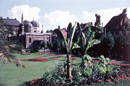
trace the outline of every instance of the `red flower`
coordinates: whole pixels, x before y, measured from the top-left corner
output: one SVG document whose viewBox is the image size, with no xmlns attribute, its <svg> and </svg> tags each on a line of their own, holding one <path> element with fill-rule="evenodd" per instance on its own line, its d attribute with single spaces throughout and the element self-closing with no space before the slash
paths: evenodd
<svg viewBox="0 0 130 86">
<path fill-rule="evenodd" d="M 118 63 L 111 63 L 114 65 L 125 66 L 130 66 L 130 64 L 126 64 Z"/>
<path fill-rule="evenodd" d="M 101 82 L 103 80 L 98 80 L 98 82 Z"/>
<path fill-rule="evenodd" d="M 75 57 L 71 57 L 71 59 L 78 59 Z"/>
<path fill-rule="evenodd" d="M 120 77 L 119 76 L 117 80 L 119 81 L 123 78 Z"/>
<path fill-rule="evenodd" d="M 25 60 L 27 59 L 22 59 L 19 61 L 28 61 L 26 60 L 31 61 L 35 61 L 40 62 L 44 62 L 48 61 L 48 58 L 42 57 L 34 57 L 36 58 L 32 58 Z"/>
<path fill-rule="evenodd" d="M 48 59 L 44 57 L 37 57 L 28 59 L 29 60 L 37 60 Z"/>
<path fill-rule="evenodd" d="M 119 82 L 121 80 L 117 80 L 114 82 Z"/>
<path fill-rule="evenodd" d="M 33 83 L 35 81 L 30 81 Z"/>
<path fill-rule="evenodd" d="M 128 80 L 130 80 L 130 78 L 128 77 L 124 77 Z"/>
<path fill-rule="evenodd" d="M 105 81 L 110 82 L 111 82 L 111 79 L 108 79 Z"/>
</svg>

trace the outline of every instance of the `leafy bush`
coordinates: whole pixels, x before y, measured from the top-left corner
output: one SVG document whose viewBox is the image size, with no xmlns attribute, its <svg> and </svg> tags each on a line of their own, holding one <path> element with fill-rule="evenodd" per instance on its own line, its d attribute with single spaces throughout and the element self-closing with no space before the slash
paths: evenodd
<svg viewBox="0 0 130 86">
<path fill-rule="evenodd" d="M 114 74 L 118 72 L 119 66 L 111 65 L 110 63 L 110 59 L 108 58 L 104 58 L 104 57 L 102 54 L 99 58 L 99 62 L 97 63 L 93 62 L 95 63 L 91 62 L 92 58 L 88 55 L 84 55 L 82 59 L 81 68 L 82 66 L 82 71 L 81 71 L 83 76 L 88 78 L 88 80 L 91 79 L 91 80 L 94 79 L 98 79 L 105 80 L 109 78 Z"/>
<path fill-rule="evenodd" d="M 65 83 L 66 77 L 65 78 L 66 74 L 66 71 L 65 64 L 60 64 L 62 63 L 58 64 L 55 68 L 55 69 L 50 72 L 48 72 L 44 74 L 43 73 L 43 78 L 47 80 L 47 82 L 53 81 L 56 82 L 60 82 Z"/>
</svg>

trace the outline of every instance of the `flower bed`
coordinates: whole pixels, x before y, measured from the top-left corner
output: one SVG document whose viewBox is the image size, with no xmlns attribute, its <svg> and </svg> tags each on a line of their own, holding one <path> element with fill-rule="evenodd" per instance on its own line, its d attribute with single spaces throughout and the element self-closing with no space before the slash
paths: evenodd
<svg viewBox="0 0 130 86">
<path fill-rule="evenodd" d="M 110 64 L 122 66 L 130 66 L 130 64 L 126 64 L 120 63 L 110 63 Z M 97 60 L 92 60 L 92 62 L 100 62 Z"/>
<path fill-rule="evenodd" d="M 123 67 L 122 65 L 121 68 L 119 72 L 118 72 L 116 76 L 112 76 L 108 78 L 106 80 L 98 79 L 94 80 L 96 81 L 90 80 L 85 81 L 84 78 L 81 82 L 81 83 L 75 85 L 77 86 L 81 86 L 80 85 L 84 86 L 86 83 L 87 86 L 91 85 L 89 86 L 98 86 L 96 85 L 100 86 L 104 85 L 102 86 L 130 86 L 130 67 L 126 66 L 125 67 L 123 63 Z M 53 85 L 51 86 L 75 86 L 73 83 L 68 83 L 70 84 L 59 82 L 61 81 L 58 82 L 49 81 L 51 82 L 46 81 L 46 79 L 42 78 L 40 79 L 34 79 L 31 81 L 30 81 L 23 83 L 27 86 L 32 85 L 45 86 L 49 85 L 49 86 Z M 93 82 L 92 84 L 90 83 Z M 115 63 L 114 65 L 116 65 Z"/>
<path fill-rule="evenodd" d="M 19 61 L 32 61 L 41 62 L 45 62 L 53 60 L 59 60 L 56 58 L 51 58 L 39 57 L 33 57 L 35 58 L 26 59 L 22 59 Z"/>
<path fill-rule="evenodd" d="M 114 65 L 125 66 L 130 66 L 130 64 L 126 64 L 118 63 L 110 63 Z"/>
<path fill-rule="evenodd" d="M 29 55 L 31 53 L 23 53 L 20 55 Z"/>
<path fill-rule="evenodd" d="M 63 57 L 65 56 L 57 55 L 55 56 L 59 57 Z"/>
<path fill-rule="evenodd" d="M 34 59 L 38 60 L 36 59 L 41 60 L 47 59 L 49 58 L 41 57 L 33 57 L 35 58 L 31 58 L 27 60 L 36 60 Z"/>
<path fill-rule="evenodd" d="M 59 60 L 56 58 L 49 58 L 49 60 Z"/>
</svg>

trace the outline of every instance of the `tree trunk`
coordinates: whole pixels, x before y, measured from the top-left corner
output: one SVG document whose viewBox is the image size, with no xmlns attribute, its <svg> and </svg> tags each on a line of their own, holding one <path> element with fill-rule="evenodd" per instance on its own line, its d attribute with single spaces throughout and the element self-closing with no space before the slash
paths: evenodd
<svg viewBox="0 0 130 86">
<path fill-rule="evenodd" d="M 67 80 L 70 81 L 72 80 L 71 69 L 71 55 L 69 54 L 67 54 Z"/>
</svg>

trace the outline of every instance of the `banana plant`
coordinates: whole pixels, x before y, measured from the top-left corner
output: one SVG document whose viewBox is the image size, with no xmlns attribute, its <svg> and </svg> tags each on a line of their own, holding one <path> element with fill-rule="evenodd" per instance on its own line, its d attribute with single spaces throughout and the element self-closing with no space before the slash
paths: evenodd
<svg viewBox="0 0 130 86">
<path fill-rule="evenodd" d="M 69 33 L 67 39 L 65 39 L 61 31 L 60 32 L 60 27 L 59 29 L 55 29 L 54 32 L 55 33 L 57 34 L 57 40 L 61 41 L 64 45 L 66 49 L 67 55 L 66 53 L 67 59 L 67 78 L 68 80 L 72 80 L 71 67 L 71 53 L 73 49 L 74 49 L 77 42 L 78 41 L 73 42 L 74 35 L 78 24 L 76 21 L 75 24 L 72 28 L 70 25 L 69 29 Z"/>
<path fill-rule="evenodd" d="M 82 54 L 85 55 L 88 50 L 88 49 L 97 44 L 101 42 L 97 39 L 94 39 L 96 31 L 92 31 L 91 26 L 92 28 L 91 24 L 88 28 L 84 28 L 82 31 L 78 31 L 81 33 L 79 34 L 80 40 L 79 39 L 78 44 L 80 47 L 82 51 Z M 80 29 L 79 29 L 77 30 L 82 30 Z M 79 28 L 80 28 L 80 27 L 79 26 Z M 96 28 L 95 27 L 95 29 L 96 29 Z M 98 29 L 97 28 L 97 30 L 98 30 Z"/>
</svg>

